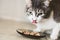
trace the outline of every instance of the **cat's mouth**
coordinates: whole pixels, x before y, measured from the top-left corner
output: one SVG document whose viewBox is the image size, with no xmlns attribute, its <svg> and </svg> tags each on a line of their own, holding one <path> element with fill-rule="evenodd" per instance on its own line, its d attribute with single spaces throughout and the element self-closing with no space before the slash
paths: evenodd
<svg viewBox="0 0 60 40">
<path fill-rule="evenodd" d="M 32 21 L 33 24 L 37 24 L 37 21 L 35 20 Z"/>
</svg>

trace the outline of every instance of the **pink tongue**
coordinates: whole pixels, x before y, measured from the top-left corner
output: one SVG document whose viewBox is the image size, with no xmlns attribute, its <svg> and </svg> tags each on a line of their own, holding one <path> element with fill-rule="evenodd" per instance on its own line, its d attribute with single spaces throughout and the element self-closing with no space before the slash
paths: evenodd
<svg viewBox="0 0 60 40">
<path fill-rule="evenodd" d="M 33 23 L 37 23 L 36 20 L 33 20 L 32 24 Z"/>
</svg>

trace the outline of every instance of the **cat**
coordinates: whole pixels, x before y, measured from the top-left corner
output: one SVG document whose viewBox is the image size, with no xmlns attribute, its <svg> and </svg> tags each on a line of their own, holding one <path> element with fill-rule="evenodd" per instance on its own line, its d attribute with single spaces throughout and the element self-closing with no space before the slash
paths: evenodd
<svg viewBox="0 0 60 40">
<path fill-rule="evenodd" d="M 60 28 L 60 0 L 26 0 L 26 12 L 28 16 L 28 18 L 32 24 L 36 25 L 37 26 L 36 29 L 32 30 L 35 32 L 43 32 L 47 30 L 52 30 L 51 34 L 50 35 L 50 40 L 57 40 L 59 34 Z"/>
</svg>

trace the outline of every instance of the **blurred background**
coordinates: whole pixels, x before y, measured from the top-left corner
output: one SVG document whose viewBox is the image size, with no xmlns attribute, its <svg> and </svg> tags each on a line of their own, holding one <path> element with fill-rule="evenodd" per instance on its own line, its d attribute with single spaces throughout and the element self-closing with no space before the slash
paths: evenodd
<svg viewBox="0 0 60 40">
<path fill-rule="evenodd" d="M 25 0 L 0 0 L 0 18 L 5 19 L 18 21 L 27 21 L 25 13 Z"/>
</svg>

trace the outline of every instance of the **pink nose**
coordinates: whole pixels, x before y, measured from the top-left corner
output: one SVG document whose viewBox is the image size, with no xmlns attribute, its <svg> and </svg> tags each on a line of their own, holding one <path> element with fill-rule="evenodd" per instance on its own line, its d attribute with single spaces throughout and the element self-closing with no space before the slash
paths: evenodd
<svg viewBox="0 0 60 40">
<path fill-rule="evenodd" d="M 33 20 L 32 23 L 37 23 L 36 20 Z"/>
</svg>

